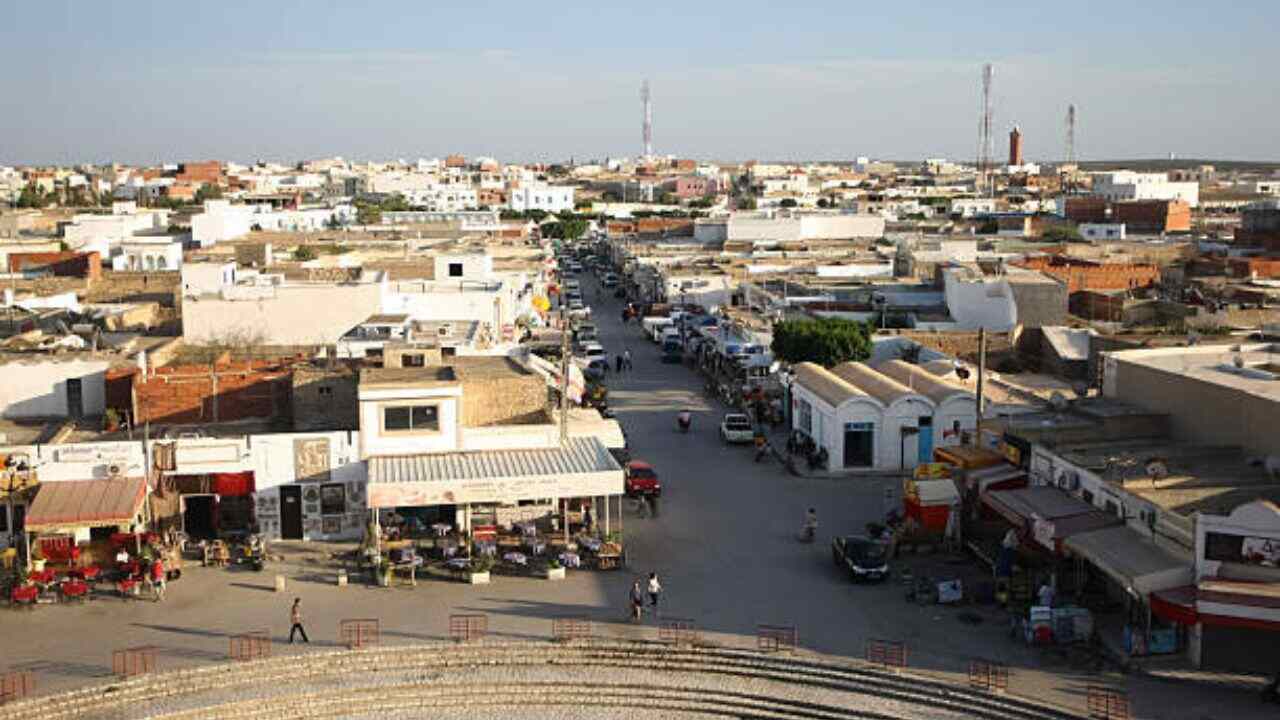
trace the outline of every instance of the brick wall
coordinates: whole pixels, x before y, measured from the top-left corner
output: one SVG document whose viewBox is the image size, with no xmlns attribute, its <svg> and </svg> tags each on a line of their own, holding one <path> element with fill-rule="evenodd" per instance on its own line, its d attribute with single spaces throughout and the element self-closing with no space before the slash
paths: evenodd
<svg viewBox="0 0 1280 720">
<path fill-rule="evenodd" d="M 1065 215 L 1069 220 L 1079 223 L 1102 223 L 1108 221 L 1107 211 L 1109 203 L 1103 198 L 1082 197 L 1067 199 L 1064 207 Z"/>
<path fill-rule="evenodd" d="M 1247 278 L 1252 277 L 1255 273 L 1258 278 L 1280 278 L 1280 258 L 1232 258 L 1226 261 L 1229 273 L 1232 277 Z"/>
<path fill-rule="evenodd" d="M 149 421 L 160 423 L 187 423 L 276 418 L 288 412 L 292 371 L 290 367 L 271 362 L 256 361 L 222 363 L 213 368 L 204 365 L 159 367 L 145 376 L 136 376 L 133 385 L 137 422 Z"/>
<path fill-rule="evenodd" d="M 899 330 L 895 334 L 909 339 L 929 349 L 976 364 L 978 355 L 978 332 L 948 332 L 936 333 L 927 331 Z M 987 347 L 988 355 L 1005 352 L 1013 349 L 1011 335 L 1007 333 L 987 333 Z"/>
<path fill-rule="evenodd" d="M 85 278 L 92 281 L 102 277 L 101 259 L 97 251 L 86 253 L 67 252 L 49 253 L 12 253 L 8 255 L 9 272 L 20 272 L 27 270 L 47 269 L 55 276 L 62 277 Z"/>
<path fill-rule="evenodd" d="M 1189 231 L 1191 226 L 1191 214 L 1190 207 L 1186 202 L 1176 201 L 1149 200 L 1151 201 L 1134 201 L 1117 203 L 1112 208 L 1112 222 L 1124 223 L 1130 232 L 1182 232 Z"/>
<path fill-rule="evenodd" d="M 1034 257 L 1023 261 L 1020 265 L 1029 269 L 1038 270 L 1054 277 L 1067 284 L 1068 292 L 1072 293 L 1084 290 L 1123 290 L 1150 286 L 1160 282 L 1160 271 L 1156 265 L 1144 264 L 1096 264 L 1080 262 L 1065 262 L 1060 258 Z"/>
<path fill-rule="evenodd" d="M 294 368 L 291 381 L 291 406 L 293 427 L 295 431 L 343 430 L 358 430 L 358 378 L 354 372 L 346 368 L 331 369 L 301 365 Z"/>
</svg>

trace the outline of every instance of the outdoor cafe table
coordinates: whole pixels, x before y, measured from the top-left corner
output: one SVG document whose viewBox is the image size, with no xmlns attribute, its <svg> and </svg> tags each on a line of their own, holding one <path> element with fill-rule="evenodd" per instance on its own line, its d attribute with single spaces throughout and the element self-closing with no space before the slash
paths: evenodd
<svg viewBox="0 0 1280 720">
<path fill-rule="evenodd" d="M 51 569 L 46 569 L 41 571 L 29 573 L 28 578 L 29 581 L 38 585 L 48 585 L 53 583 L 56 578 L 56 573 Z"/>
<path fill-rule="evenodd" d="M 69 573 L 71 577 L 83 579 L 88 582 L 96 581 L 100 576 L 100 568 L 95 565 L 90 565 L 79 569 L 73 570 Z"/>
</svg>

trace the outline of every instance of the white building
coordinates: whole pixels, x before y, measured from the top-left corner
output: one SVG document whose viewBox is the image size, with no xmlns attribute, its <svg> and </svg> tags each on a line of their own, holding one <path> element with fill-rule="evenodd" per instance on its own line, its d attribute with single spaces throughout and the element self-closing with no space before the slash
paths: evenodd
<svg viewBox="0 0 1280 720">
<path fill-rule="evenodd" d="M 508 207 L 515 211 L 541 210 L 551 213 L 570 211 L 574 209 L 575 188 L 571 186 L 553 186 L 545 185 L 513 188 L 509 192 Z"/>
<path fill-rule="evenodd" d="M 133 203 L 115 203 L 112 215 L 83 214 L 75 216 L 70 223 L 63 228 L 64 239 L 71 250 L 79 250 L 83 248 L 99 249 L 104 257 L 108 255 L 111 247 L 118 246 L 121 242 L 139 235 L 166 233 L 169 222 L 169 212 L 165 210 L 155 210 L 137 211 Z"/>
<path fill-rule="evenodd" d="M 958 215 L 963 218 L 973 218 L 979 216 L 995 214 L 996 210 L 996 201 L 992 198 L 957 198 L 950 201 L 949 211 L 950 215 Z"/>
<path fill-rule="evenodd" d="M 220 242 L 239 238 L 249 234 L 253 224 L 254 208 L 244 205 L 233 205 L 228 199 L 205 200 L 203 212 L 192 217 L 192 240 L 201 247 L 207 247 Z"/>
<path fill-rule="evenodd" d="M 1120 241 L 1126 239 L 1126 227 L 1124 223 L 1080 223 L 1077 228 L 1082 238 L 1092 241 Z"/>
<path fill-rule="evenodd" d="M 1197 207 L 1199 202 L 1199 184 L 1195 182 L 1170 182 L 1166 173 L 1139 173 L 1131 171 L 1117 171 L 1113 172 L 1093 174 L 1092 194 L 1114 202 L 1137 200 L 1179 200 L 1185 202 L 1191 207 Z"/>
<path fill-rule="evenodd" d="M 184 339 L 189 343 L 221 342 L 233 338 L 256 341 L 262 344 L 284 346 L 309 346 L 333 344 L 347 332 L 370 316 L 381 312 L 391 292 L 386 273 L 352 270 L 351 280 L 344 282 L 322 282 L 290 281 L 279 275 L 261 275 L 254 271 L 237 270 L 233 263 L 189 263 L 182 266 L 183 289 L 182 310 Z"/>
<path fill-rule="evenodd" d="M 158 237 L 154 238 L 136 237 L 120 244 L 117 253 L 111 256 L 111 266 L 114 271 L 156 271 L 177 270 L 182 266 L 183 254 L 183 242 L 173 237 Z"/>
</svg>

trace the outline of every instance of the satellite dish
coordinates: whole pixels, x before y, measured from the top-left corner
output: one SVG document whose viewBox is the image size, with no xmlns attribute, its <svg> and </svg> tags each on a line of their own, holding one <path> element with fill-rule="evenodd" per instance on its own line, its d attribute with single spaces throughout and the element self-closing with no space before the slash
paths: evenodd
<svg viewBox="0 0 1280 720">
<path fill-rule="evenodd" d="M 1061 411 L 1066 410 L 1069 405 L 1069 400 L 1061 393 L 1055 390 L 1049 398 L 1049 403 L 1054 410 Z"/>
</svg>

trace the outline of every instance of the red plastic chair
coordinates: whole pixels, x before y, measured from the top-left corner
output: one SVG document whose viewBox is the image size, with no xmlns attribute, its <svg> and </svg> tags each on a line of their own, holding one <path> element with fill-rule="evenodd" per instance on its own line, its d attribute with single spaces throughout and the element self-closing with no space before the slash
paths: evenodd
<svg viewBox="0 0 1280 720">
<path fill-rule="evenodd" d="M 61 594 L 64 599 L 77 599 L 82 601 L 86 599 L 88 594 L 89 588 L 87 584 L 80 580 L 69 580 L 61 583 Z"/>
<path fill-rule="evenodd" d="M 11 595 L 11 599 L 13 603 L 19 603 L 34 604 L 38 598 L 40 590 L 38 586 L 34 585 L 26 585 L 13 588 Z"/>
</svg>

